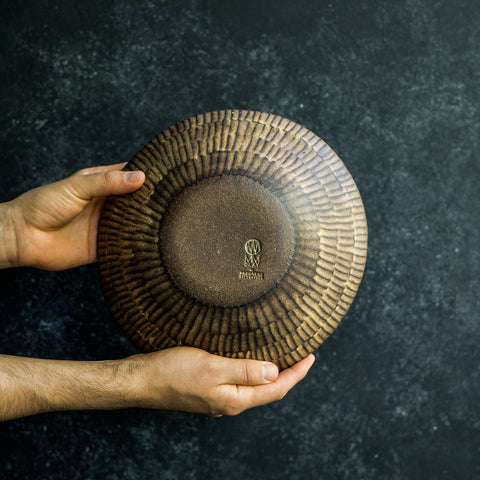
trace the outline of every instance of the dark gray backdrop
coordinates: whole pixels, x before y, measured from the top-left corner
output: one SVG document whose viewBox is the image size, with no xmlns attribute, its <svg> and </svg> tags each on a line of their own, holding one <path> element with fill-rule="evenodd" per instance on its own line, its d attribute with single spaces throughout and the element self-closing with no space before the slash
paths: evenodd
<svg viewBox="0 0 480 480">
<path fill-rule="evenodd" d="M 313 130 L 335 149 L 354 176 L 364 200 L 369 224 L 369 255 L 365 276 L 357 298 L 341 326 L 316 353 L 317 361 L 308 377 L 280 402 L 231 418 L 213 419 L 188 414 L 137 410 L 48 414 L 0 424 L 0 478 L 138 479 L 145 478 L 174 479 L 472 479 L 480 476 L 479 268 L 480 4 L 474 0 L 346 1 L 271 0 L 81 1 L 2 0 L 0 13 L 1 71 L 1 164 L 0 201 L 7 201 L 27 189 L 59 179 L 83 167 L 128 160 L 144 144 L 168 125 L 197 113 L 224 108 L 256 109 L 283 115 Z M 136 352 L 111 319 L 102 297 L 95 265 L 57 273 L 20 269 L 0 272 L 0 352 L 63 359 L 120 358 Z"/>
</svg>

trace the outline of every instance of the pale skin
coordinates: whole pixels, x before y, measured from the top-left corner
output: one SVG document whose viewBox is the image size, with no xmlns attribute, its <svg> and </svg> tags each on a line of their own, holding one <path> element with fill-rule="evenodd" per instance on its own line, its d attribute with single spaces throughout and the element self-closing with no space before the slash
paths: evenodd
<svg viewBox="0 0 480 480">
<path fill-rule="evenodd" d="M 310 355 L 291 367 L 279 373 L 276 364 L 261 361 L 223 358 L 191 347 L 178 347 L 148 354 L 135 355 L 121 360 L 101 361 L 62 361 L 0 355 L 0 421 L 39 413 L 65 410 L 108 409 L 139 407 L 200 413 L 212 416 L 235 415 L 247 409 L 281 399 L 297 383 L 304 378 L 314 361 L 314 356 Z M 121 172 L 124 163 L 82 170 L 63 180 L 30 191 L 9 202 L 0 204 L 0 268 L 28 266 L 49 270 L 61 270 L 95 262 L 97 257 L 96 246 L 97 227 L 102 205 L 106 196 L 130 193 L 141 187 L 145 179 L 143 172 Z"/>
</svg>

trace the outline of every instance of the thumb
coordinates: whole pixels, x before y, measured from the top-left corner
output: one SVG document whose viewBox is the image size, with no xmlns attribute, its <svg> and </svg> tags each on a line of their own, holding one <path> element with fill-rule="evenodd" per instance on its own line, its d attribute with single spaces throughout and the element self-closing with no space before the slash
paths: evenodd
<svg viewBox="0 0 480 480">
<path fill-rule="evenodd" d="M 226 373 L 225 378 L 225 383 L 240 385 L 259 385 L 271 383 L 277 379 L 279 373 L 278 368 L 275 364 L 271 363 L 254 360 L 232 359 L 224 358 L 222 367 Z"/>
<path fill-rule="evenodd" d="M 65 187 L 78 198 L 82 200 L 88 201 L 95 197 L 130 193 L 138 189 L 145 182 L 145 174 L 141 171 L 106 171 L 102 172 L 83 175 L 74 175 L 62 181 L 66 183 Z"/>
</svg>

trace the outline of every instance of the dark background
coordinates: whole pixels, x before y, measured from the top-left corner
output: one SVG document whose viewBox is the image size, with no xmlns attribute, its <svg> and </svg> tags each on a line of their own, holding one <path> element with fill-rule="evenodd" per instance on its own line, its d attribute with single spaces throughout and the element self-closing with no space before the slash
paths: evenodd
<svg viewBox="0 0 480 480">
<path fill-rule="evenodd" d="M 314 131 L 335 149 L 353 175 L 364 200 L 369 226 L 369 254 L 364 279 L 355 302 L 339 328 L 316 353 L 317 360 L 307 378 L 280 402 L 230 418 L 214 419 L 189 414 L 139 410 L 47 414 L 0 424 L 0 477 L 16 479 L 211 479 L 472 479 L 480 477 L 480 330 L 479 325 L 480 163 L 480 3 L 475 0 L 309 1 L 305 0 L 81 1 L 0 1 L 1 83 L 1 162 L 0 201 L 7 201 L 26 190 L 61 178 L 83 167 L 125 161 L 162 129 L 193 114 L 223 108 L 257 109 L 285 116 Z M 63 359 L 118 359 L 137 352 L 114 323 L 104 303 L 95 265 L 57 273 L 20 269 L 0 272 L 0 352 Z"/>
</svg>

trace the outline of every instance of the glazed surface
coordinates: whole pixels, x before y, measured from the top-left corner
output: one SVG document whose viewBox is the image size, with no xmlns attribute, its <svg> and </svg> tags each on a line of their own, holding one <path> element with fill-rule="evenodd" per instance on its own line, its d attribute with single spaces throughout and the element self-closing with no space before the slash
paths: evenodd
<svg viewBox="0 0 480 480">
<path fill-rule="evenodd" d="M 227 110 L 198 115 L 178 123 L 158 135 L 131 160 L 126 168 L 144 170 L 147 179 L 143 187 L 132 195 L 108 198 L 99 225 L 98 245 L 100 272 L 106 300 L 125 332 L 144 352 L 186 344 L 228 357 L 274 360 L 282 369 L 292 365 L 314 350 L 335 330 L 354 298 L 362 277 L 367 254 L 367 225 L 361 197 L 348 170 L 332 149 L 315 134 L 292 121 L 275 115 L 252 111 Z M 248 241 L 258 241 L 258 267 L 251 264 L 253 257 L 246 250 Z"/>
</svg>

